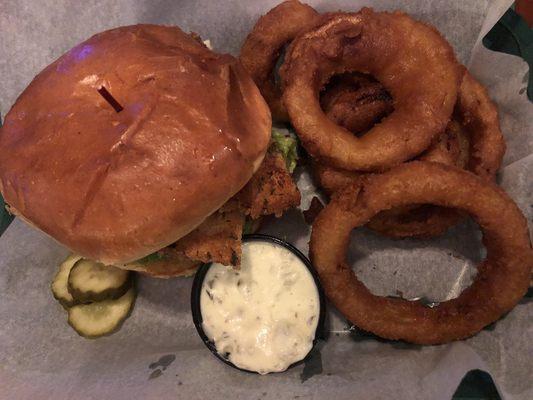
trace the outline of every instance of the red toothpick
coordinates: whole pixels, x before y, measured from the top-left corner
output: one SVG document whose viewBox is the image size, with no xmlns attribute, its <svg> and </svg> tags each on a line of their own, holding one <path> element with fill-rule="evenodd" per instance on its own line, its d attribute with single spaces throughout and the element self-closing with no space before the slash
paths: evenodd
<svg viewBox="0 0 533 400">
<path fill-rule="evenodd" d="M 118 113 L 124 109 L 121 105 L 111 94 L 104 86 L 101 86 L 98 90 L 99 94 L 112 106 L 114 110 Z"/>
</svg>

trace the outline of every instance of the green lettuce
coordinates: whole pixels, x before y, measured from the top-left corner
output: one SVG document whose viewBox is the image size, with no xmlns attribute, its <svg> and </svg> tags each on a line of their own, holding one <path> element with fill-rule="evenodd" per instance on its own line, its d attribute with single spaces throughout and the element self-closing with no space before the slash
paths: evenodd
<svg viewBox="0 0 533 400">
<path fill-rule="evenodd" d="M 246 217 L 243 227 L 242 235 L 250 234 L 254 233 L 253 227 L 254 223 L 254 221 L 248 217 Z"/>
<path fill-rule="evenodd" d="M 292 173 L 297 165 L 298 155 L 298 143 L 296 137 L 289 134 L 285 134 L 273 128 L 272 133 L 272 142 L 276 147 L 278 151 L 282 154 L 286 162 L 287 167 L 290 173 Z"/>
<path fill-rule="evenodd" d="M 164 260 L 168 258 L 168 255 L 163 253 L 164 252 L 157 251 L 146 256 L 131 263 L 132 264 L 140 264 L 142 265 Z"/>
</svg>

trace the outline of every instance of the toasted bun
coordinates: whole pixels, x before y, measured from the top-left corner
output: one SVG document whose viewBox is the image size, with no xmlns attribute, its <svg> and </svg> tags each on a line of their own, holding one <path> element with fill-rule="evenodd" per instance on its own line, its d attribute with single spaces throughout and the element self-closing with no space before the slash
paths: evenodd
<svg viewBox="0 0 533 400">
<path fill-rule="evenodd" d="M 21 95 L 6 117 L 0 136 L 0 189 L 11 210 L 81 255 L 110 264 L 123 263 L 138 259 L 174 242 L 191 231 L 244 186 L 262 161 L 270 138 L 271 120 L 268 108 L 252 80 L 233 56 L 216 54 L 178 28 L 150 25 L 137 25 L 110 30 L 96 35 L 72 49 L 41 72 Z M 124 109 L 118 113 L 98 91 L 103 85 Z"/>
</svg>

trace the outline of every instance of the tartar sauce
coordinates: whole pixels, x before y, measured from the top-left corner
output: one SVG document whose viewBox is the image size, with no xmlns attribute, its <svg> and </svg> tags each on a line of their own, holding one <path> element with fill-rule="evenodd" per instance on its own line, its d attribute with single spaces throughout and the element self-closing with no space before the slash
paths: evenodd
<svg viewBox="0 0 533 400">
<path fill-rule="evenodd" d="M 240 271 L 217 263 L 210 267 L 203 281 L 200 298 L 200 304 L 204 331 L 209 339 L 213 341 L 218 352 L 238 367 L 264 374 L 283 371 L 295 362 L 302 360 L 311 350 L 318 322 L 320 309 L 319 293 L 312 275 L 303 262 L 287 248 L 270 242 L 253 240 L 243 243 L 243 251 Z"/>
</svg>

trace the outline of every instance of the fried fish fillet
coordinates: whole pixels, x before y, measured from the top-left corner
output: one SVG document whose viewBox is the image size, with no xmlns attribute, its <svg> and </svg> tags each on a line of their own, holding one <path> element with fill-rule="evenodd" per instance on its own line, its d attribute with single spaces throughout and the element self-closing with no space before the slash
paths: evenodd
<svg viewBox="0 0 533 400">
<path fill-rule="evenodd" d="M 192 275 L 202 263 L 217 262 L 227 265 L 240 265 L 241 251 L 241 238 L 245 216 L 236 199 L 232 199 L 216 212 L 210 216 L 196 229 L 175 243 L 156 252 L 136 262 L 128 264 L 124 267 L 153 277 L 166 278 Z"/>
<path fill-rule="evenodd" d="M 254 220 L 266 215 L 275 215 L 279 217 L 288 209 L 300 204 L 300 193 L 288 170 L 284 159 L 280 153 L 271 149 L 267 154 L 261 166 L 245 187 L 219 210 L 206 219 L 198 228 L 171 246 L 177 251 L 183 253 L 186 257 L 203 262 L 217 262 L 227 265 L 239 266 L 241 255 L 241 238 L 246 215 Z"/>
<path fill-rule="evenodd" d="M 210 216 L 196 229 L 186 236 L 181 239 L 171 246 L 176 250 L 192 260 L 200 261 L 204 263 L 211 262 L 217 262 L 227 265 L 240 265 L 241 251 L 241 237 L 244 224 L 245 216 L 236 199 L 232 199 L 216 212 Z"/>
<path fill-rule="evenodd" d="M 216 212 L 211 215 L 199 226 L 193 231 L 175 243 L 135 263 L 128 264 L 125 268 L 137 271 L 154 277 L 165 278 L 191 275 L 202 263 L 215 262 L 239 267 L 241 258 L 241 238 L 246 217 L 256 221 L 263 216 L 272 214 L 279 217 L 288 209 L 300 204 L 300 193 L 287 167 L 283 156 L 274 149 L 269 149 L 261 166 L 245 187 Z"/>
<path fill-rule="evenodd" d="M 240 201 L 246 215 L 253 219 L 272 214 L 279 217 L 288 209 L 299 205 L 301 198 L 300 193 L 287 168 L 285 160 L 281 154 L 271 148 L 267 153 L 261 166 L 248 183 L 237 196 Z"/>
</svg>

